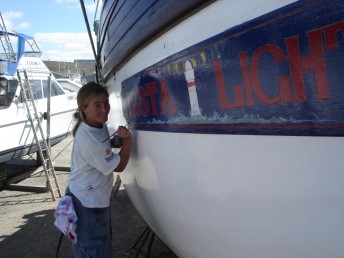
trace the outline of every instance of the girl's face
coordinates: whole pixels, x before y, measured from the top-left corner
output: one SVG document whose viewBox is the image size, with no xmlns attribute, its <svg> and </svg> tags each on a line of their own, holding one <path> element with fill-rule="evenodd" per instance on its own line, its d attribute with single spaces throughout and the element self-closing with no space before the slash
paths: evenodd
<svg viewBox="0 0 344 258">
<path fill-rule="evenodd" d="M 103 125 L 108 119 L 108 114 L 110 110 L 110 107 L 109 100 L 106 94 L 102 93 L 93 98 L 92 100 L 88 105 L 84 106 L 82 111 L 86 114 L 86 123 L 91 126 L 94 127 L 101 128 Z"/>
</svg>

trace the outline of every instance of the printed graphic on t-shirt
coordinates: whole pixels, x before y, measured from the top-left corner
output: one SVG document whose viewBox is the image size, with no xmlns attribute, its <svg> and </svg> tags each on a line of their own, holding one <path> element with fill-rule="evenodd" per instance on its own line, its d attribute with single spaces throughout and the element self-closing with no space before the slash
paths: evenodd
<svg viewBox="0 0 344 258">
<path fill-rule="evenodd" d="M 108 163 L 109 162 L 114 158 L 114 153 L 110 150 L 112 149 L 107 148 L 109 149 L 106 149 L 106 155 L 105 159 Z"/>
</svg>

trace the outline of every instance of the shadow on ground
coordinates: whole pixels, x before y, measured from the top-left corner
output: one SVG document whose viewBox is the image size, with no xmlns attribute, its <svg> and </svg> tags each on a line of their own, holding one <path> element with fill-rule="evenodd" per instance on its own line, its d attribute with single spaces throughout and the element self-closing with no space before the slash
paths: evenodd
<svg viewBox="0 0 344 258">
<path fill-rule="evenodd" d="M 54 201 L 50 198 L 41 197 L 40 194 L 36 195 L 14 192 L 9 201 L 6 197 L 0 197 L 1 223 L 11 223 L 13 219 L 20 220 L 20 225 L 15 228 L 11 234 L 5 234 L 1 233 L 0 240 L 0 256 L 8 258 L 46 258 L 55 257 L 57 247 L 60 235 L 60 231 L 54 226 L 54 208 L 59 201 Z M 125 191 L 120 189 L 112 201 L 112 209 L 113 251 L 114 257 L 135 257 L 137 253 L 132 249 L 135 243 L 146 228 L 146 224 L 131 203 Z M 149 257 L 153 258 L 176 257 L 155 237 Z M 67 238 L 63 238 L 58 257 L 63 258 L 73 258 L 71 244 Z M 32 205 L 45 206 L 41 211 L 30 212 Z M 12 209 L 11 215 L 6 220 L 6 210 Z M 12 210 L 16 209 L 19 215 L 16 217 L 12 214 L 18 214 Z M 147 250 L 148 244 L 148 240 L 147 242 L 143 251 Z M 144 254 L 139 257 L 146 257 Z"/>
</svg>

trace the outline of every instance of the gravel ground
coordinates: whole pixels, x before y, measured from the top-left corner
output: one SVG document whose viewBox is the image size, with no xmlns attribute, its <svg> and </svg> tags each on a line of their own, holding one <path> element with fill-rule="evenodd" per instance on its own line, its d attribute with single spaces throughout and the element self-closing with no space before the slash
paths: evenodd
<svg viewBox="0 0 344 258">
<path fill-rule="evenodd" d="M 60 231 L 54 226 L 54 210 L 58 203 L 59 199 L 53 200 L 50 192 L 31 192 L 0 189 L 0 257 L 13 258 L 46 258 L 55 257 L 57 247 L 60 235 Z M 122 186 L 117 193 L 112 199 L 111 203 L 112 211 L 113 249 L 114 257 L 136 257 L 137 253 L 133 248 L 134 245 L 147 226 L 142 218 L 131 203 L 125 190 Z M 149 257 L 154 258 L 171 258 L 175 256 L 155 236 Z M 45 177 L 42 171 L 36 170 L 37 172 L 30 177 L 20 182 L 21 185 L 28 185 L 43 186 L 45 183 Z M 58 258 L 73 258 L 71 245 L 68 239 L 64 238 L 62 242 Z M 62 193 L 65 191 L 68 172 L 56 170 L 56 174 Z M 68 149 L 60 145 L 56 155 L 69 157 Z M 145 252 L 148 246 L 148 242 L 144 244 L 143 253 L 140 257 L 146 257 Z"/>
</svg>

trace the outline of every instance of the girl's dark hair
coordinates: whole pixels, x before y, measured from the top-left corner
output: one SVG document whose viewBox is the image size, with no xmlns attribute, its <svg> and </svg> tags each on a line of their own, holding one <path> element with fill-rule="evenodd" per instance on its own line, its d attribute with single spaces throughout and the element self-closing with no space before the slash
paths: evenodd
<svg viewBox="0 0 344 258">
<path fill-rule="evenodd" d="M 87 106 L 93 99 L 95 97 L 101 94 L 106 94 L 108 98 L 109 97 L 109 93 L 108 93 L 106 88 L 101 85 L 97 83 L 92 81 L 93 82 L 89 82 L 82 86 L 78 92 L 77 97 L 77 102 L 78 108 L 76 112 L 74 113 L 74 117 L 76 121 L 72 131 L 73 136 L 75 136 L 75 134 L 79 126 L 82 121 L 86 122 L 86 115 L 85 113 L 81 111 L 83 107 Z"/>
</svg>

